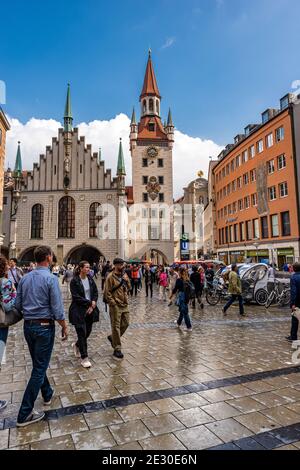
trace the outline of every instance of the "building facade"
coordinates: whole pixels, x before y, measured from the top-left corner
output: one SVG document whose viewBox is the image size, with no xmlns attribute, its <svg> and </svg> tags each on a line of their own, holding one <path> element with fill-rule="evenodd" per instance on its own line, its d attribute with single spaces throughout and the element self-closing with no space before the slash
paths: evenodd
<svg viewBox="0 0 300 470">
<path fill-rule="evenodd" d="M 204 222 L 204 239 L 203 243 L 204 247 L 204 255 L 210 258 L 214 257 L 216 255 L 217 239 L 216 211 L 215 192 L 215 186 L 214 175 L 213 170 L 218 161 L 211 160 L 209 164 L 208 175 L 208 200 L 207 204 L 204 209 L 203 218 Z"/>
<path fill-rule="evenodd" d="M 151 52 L 149 54 L 142 91 L 140 97 L 140 109 L 141 114 L 140 121 L 137 123 L 134 109 L 131 120 L 130 147 L 132 162 L 133 207 L 135 211 L 129 218 L 129 248 L 131 257 L 146 259 L 150 261 L 172 262 L 174 254 L 173 215 L 172 213 L 173 197 L 173 161 L 174 127 L 170 110 L 167 123 L 163 124 L 161 120 L 161 97 L 158 87 L 152 63 Z"/>
<path fill-rule="evenodd" d="M 4 111 L 0 107 L 0 194 L 3 194 L 4 184 L 4 169 L 5 159 L 6 137 L 6 132 L 10 129 L 10 125 L 5 115 Z M 5 201 L 0 199 L 0 247 L 2 247 L 4 241 L 3 218 L 3 204 Z"/>
<path fill-rule="evenodd" d="M 6 175 L 4 198 L 6 202 L 5 226 L 6 234 L 5 245 L 11 256 L 16 256 L 22 264 L 33 260 L 33 251 L 37 245 L 46 244 L 52 247 L 58 263 L 75 263 L 84 259 L 90 262 L 99 261 L 100 257 L 111 260 L 118 255 L 126 256 L 124 238 L 120 237 L 119 213 L 126 202 L 125 185 L 125 168 L 121 141 L 119 145 L 118 161 L 117 175 L 113 178 L 110 170 L 106 170 L 100 154 L 92 152 L 91 145 L 86 145 L 84 136 L 79 136 L 78 128 L 74 128 L 71 108 L 70 87 L 68 86 L 63 128 L 58 130 L 58 137 L 53 137 L 51 146 L 47 146 L 45 154 L 40 155 L 39 163 L 35 163 L 32 171 L 24 172 L 22 168 L 21 149 L 19 142 L 14 172 L 8 171 Z M 114 228 L 113 236 L 106 236 L 106 227 Z"/>
<path fill-rule="evenodd" d="M 262 113 L 262 122 L 258 125 L 247 125 L 244 134 L 236 136 L 233 145 L 229 145 L 219 156 L 219 161 L 213 170 L 215 183 L 217 226 L 217 247 L 218 257 L 228 263 L 249 260 L 274 262 L 281 268 L 285 262 L 299 261 L 299 188 L 296 174 L 299 179 L 299 146 L 300 122 L 299 117 L 300 107 L 299 100 L 293 95 L 287 95 L 280 100 L 280 110 L 269 109 Z"/>
<path fill-rule="evenodd" d="M 208 181 L 202 176 L 191 182 L 184 189 L 184 196 L 175 202 L 174 225 L 174 232 L 175 260 L 179 261 L 200 259 L 204 253 L 204 209 L 208 202 Z M 201 171 L 198 175 L 202 175 Z"/>
</svg>

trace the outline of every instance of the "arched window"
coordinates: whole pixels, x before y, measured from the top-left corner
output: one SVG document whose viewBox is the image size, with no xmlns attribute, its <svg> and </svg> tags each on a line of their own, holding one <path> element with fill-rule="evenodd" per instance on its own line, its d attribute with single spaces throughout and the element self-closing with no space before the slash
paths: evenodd
<svg viewBox="0 0 300 470">
<path fill-rule="evenodd" d="M 75 202 L 73 198 L 69 196 L 64 196 L 66 197 L 61 198 L 59 202 L 58 230 L 58 238 L 75 238 Z"/>
<path fill-rule="evenodd" d="M 144 100 L 143 103 L 143 113 L 146 113 L 146 100 Z"/>
<path fill-rule="evenodd" d="M 204 204 L 204 198 L 205 197 L 201 196 L 199 198 L 199 204 Z"/>
<path fill-rule="evenodd" d="M 156 111 L 158 115 L 159 113 L 159 102 L 160 101 L 156 100 Z"/>
<path fill-rule="evenodd" d="M 37 204 L 32 207 L 31 226 L 31 239 L 42 239 L 43 237 L 43 228 L 44 210 L 43 206 L 41 204 Z"/>
<path fill-rule="evenodd" d="M 152 112 L 154 111 L 154 102 L 152 98 L 149 100 L 149 111 Z"/>
<path fill-rule="evenodd" d="M 89 211 L 89 237 L 92 238 L 96 238 L 97 236 L 97 228 L 98 224 L 101 219 L 101 204 L 97 202 L 91 204 Z"/>
</svg>

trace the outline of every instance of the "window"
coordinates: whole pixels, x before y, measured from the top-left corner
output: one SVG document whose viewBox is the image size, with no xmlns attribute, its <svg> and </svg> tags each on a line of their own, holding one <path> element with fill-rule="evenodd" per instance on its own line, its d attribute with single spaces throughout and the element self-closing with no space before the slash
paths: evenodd
<svg viewBox="0 0 300 470">
<path fill-rule="evenodd" d="M 161 193 L 159 195 L 159 202 L 164 202 L 164 195 L 165 194 Z"/>
<path fill-rule="evenodd" d="M 43 227 L 44 213 L 44 209 L 42 205 L 41 204 L 37 204 L 32 207 L 31 226 L 31 239 L 42 239 L 43 237 Z"/>
<path fill-rule="evenodd" d="M 242 177 L 239 177 L 237 180 L 237 186 L 239 190 L 242 186 Z"/>
<path fill-rule="evenodd" d="M 258 202 L 257 195 L 257 193 L 255 193 L 251 195 L 251 200 L 253 208 L 254 207 L 256 207 Z"/>
<path fill-rule="evenodd" d="M 148 176 L 144 176 L 142 177 L 143 181 L 143 184 L 146 185 L 148 184 Z"/>
<path fill-rule="evenodd" d="M 264 124 L 268 122 L 269 120 L 269 112 L 268 110 L 266 111 L 262 114 L 262 123 Z"/>
<path fill-rule="evenodd" d="M 227 216 L 228 212 L 228 209 L 226 205 L 224 208 L 224 216 Z"/>
<path fill-rule="evenodd" d="M 262 138 L 261 141 L 260 139 L 257 143 L 257 153 L 262 153 L 264 149 L 263 142 Z"/>
<path fill-rule="evenodd" d="M 148 218 L 148 209 L 143 208 L 142 211 L 142 218 Z"/>
<path fill-rule="evenodd" d="M 225 166 L 222 170 L 222 178 L 226 177 L 225 176 Z"/>
<path fill-rule="evenodd" d="M 281 199 L 283 197 L 289 196 L 288 195 L 288 183 L 286 182 L 282 183 L 280 183 L 279 186 L 279 191 Z"/>
<path fill-rule="evenodd" d="M 271 133 L 267 135 L 266 138 L 266 147 L 269 148 L 273 146 L 273 133 Z"/>
<path fill-rule="evenodd" d="M 156 226 L 152 224 L 149 227 L 149 239 L 152 240 L 159 240 L 160 236 L 160 233 L 159 226 Z"/>
<path fill-rule="evenodd" d="M 259 237 L 259 221 L 258 219 L 254 219 L 253 222 L 253 238 L 258 239 Z"/>
<path fill-rule="evenodd" d="M 267 166 L 268 174 L 271 174 L 275 172 L 275 161 L 273 160 L 271 160 L 267 162 Z"/>
<path fill-rule="evenodd" d="M 239 224 L 240 230 L 240 241 L 245 241 L 245 225 L 243 222 Z"/>
<path fill-rule="evenodd" d="M 225 197 L 227 192 L 227 187 L 224 187 L 223 190 L 223 197 Z"/>
<path fill-rule="evenodd" d="M 272 201 L 276 199 L 276 186 L 273 186 L 268 189 L 269 195 L 269 200 Z"/>
<path fill-rule="evenodd" d="M 250 156 L 251 159 L 255 157 L 255 147 L 256 146 L 252 145 L 249 150 Z"/>
<path fill-rule="evenodd" d="M 232 191 L 233 193 L 236 189 L 236 181 L 235 179 L 232 183 Z"/>
<path fill-rule="evenodd" d="M 3 196 L 3 205 L 7 205 L 7 200 L 9 199 L 5 196 L 4 198 Z"/>
<path fill-rule="evenodd" d="M 272 237 L 278 237 L 279 235 L 279 222 L 278 215 L 272 215 L 271 218 L 271 227 Z"/>
<path fill-rule="evenodd" d="M 66 197 L 61 198 L 59 202 L 58 230 L 58 238 L 75 238 L 75 202 L 73 198 L 69 196 L 64 196 Z"/>
<path fill-rule="evenodd" d="M 148 193 L 143 193 L 143 202 L 148 202 L 149 198 L 149 197 Z"/>
<path fill-rule="evenodd" d="M 284 128 L 283 126 L 277 129 L 276 130 L 276 141 L 277 143 L 284 140 Z"/>
<path fill-rule="evenodd" d="M 244 185 L 247 185 L 249 182 L 249 173 L 247 173 L 243 175 L 243 181 Z"/>
<path fill-rule="evenodd" d="M 283 154 L 278 157 L 277 158 L 277 164 L 278 170 L 280 170 L 286 167 L 286 158 L 284 154 Z"/>
<path fill-rule="evenodd" d="M 237 204 L 235 201 L 232 205 L 233 210 L 233 214 L 235 214 L 237 211 Z"/>
<path fill-rule="evenodd" d="M 146 104 L 146 100 L 144 100 L 143 103 L 143 112 L 145 115 L 147 106 Z"/>
<path fill-rule="evenodd" d="M 264 239 L 268 238 L 268 218 L 269 217 L 265 216 L 261 218 L 261 228 L 262 238 Z"/>
<path fill-rule="evenodd" d="M 55 176 L 57 172 L 57 168 L 55 164 L 54 166 L 54 174 Z"/>
<path fill-rule="evenodd" d="M 245 163 L 248 161 L 248 150 L 245 150 L 242 154 L 242 162 Z"/>
<path fill-rule="evenodd" d="M 230 203 L 228 206 L 228 214 L 231 215 L 232 213 L 232 206 Z"/>
<path fill-rule="evenodd" d="M 256 169 L 254 169 L 250 171 L 250 178 L 251 182 L 255 182 L 256 180 Z"/>
<path fill-rule="evenodd" d="M 160 101 L 156 100 L 156 113 L 159 114 L 159 102 Z"/>
<path fill-rule="evenodd" d="M 228 176 L 230 172 L 230 166 L 228 163 L 226 166 L 226 176 Z"/>
<path fill-rule="evenodd" d="M 281 214 L 281 220 L 282 232 L 282 236 L 289 236 L 291 235 L 290 216 L 289 212 L 284 212 L 282 213 Z"/>
<path fill-rule="evenodd" d="M 147 158 L 143 158 L 142 161 L 142 166 L 144 167 L 148 167 L 148 159 Z"/>
<path fill-rule="evenodd" d="M 250 197 L 248 196 L 244 198 L 244 208 L 247 209 L 250 207 Z"/>
<path fill-rule="evenodd" d="M 164 185 L 164 176 L 159 176 L 158 179 L 158 181 L 160 185 Z"/>
<path fill-rule="evenodd" d="M 241 163 L 241 158 L 239 154 L 236 158 L 236 162 L 235 165 L 237 169 L 239 167 Z"/>
<path fill-rule="evenodd" d="M 82 174 L 82 164 L 80 164 L 80 174 Z"/>
<path fill-rule="evenodd" d="M 246 234 L 247 240 L 251 240 L 252 238 L 252 225 L 251 221 L 247 221 L 246 224 Z"/>
<path fill-rule="evenodd" d="M 225 243 L 228 243 L 229 241 L 229 231 L 228 227 L 225 227 Z"/>
<path fill-rule="evenodd" d="M 238 207 L 239 211 L 242 211 L 243 209 L 243 201 L 241 198 L 238 202 Z"/>
<path fill-rule="evenodd" d="M 97 238 L 97 230 L 98 224 L 102 217 L 101 216 L 100 212 L 101 204 L 97 202 L 90 204 L 89 213 L 89 237 L 92 238 Z"/>
<path fill-rule="evenodd" d="M 235 168 L 235 162 L 233 159 L 231 162 L 231 172 L 233 172 Z"/>
<path fill-rule="evenodd" d="M 158 161 L 158 167 L 160 168 L 164 167 L 164 162 L 162 158 L 159 158 Z"/>
<path fill-rule="evenodd" d="M 154 132 L 155 130 L 155 124 L 150 122 L 149 121 L 148 128 L 150 132 Z"/>
<path fill-rule="evenodd" d="M 149 101 L 149 111 L 152 112 L 154 111 L 154 103 L 152 97 Z"/>
<path fill-rule="evenodd" d="M 228 184 L 227 187 L 227 195 L 229 195 L 231 191 L 231 184 Z"/>
<path fill-rule="evenodd" d="M 235 224 L 234 227 L 234 241 L 237 242 L 239 241 L 238 232 L 238 224 Z"/>
</svg>

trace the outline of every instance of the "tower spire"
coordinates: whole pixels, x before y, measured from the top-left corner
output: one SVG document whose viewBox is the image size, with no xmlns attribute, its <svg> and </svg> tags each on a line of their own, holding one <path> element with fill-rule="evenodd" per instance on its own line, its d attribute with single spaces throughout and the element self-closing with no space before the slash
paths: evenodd
<svg viewBox="0 0 300 470">
<path fill-rule="evenodd" d="M 140 98 L 141 99 L 145 97 L 150 95 L 155 96 L 159 98 L 161 98 L 156 79 L 152 62 L 151 52 L 150 48 L 148 54 L 148 59 L 144 80 L 143 87 Z"/>
<path fill-rule="evenodd" d="M 173 124 L 171 110 L 169 107 L 168 119 L 167 124 L 169 127 L 174 127 Z"/>
<path fill-rule="evenodd" d="M 70 84 L 68 84 L 67 93 L 66 103 L 65 107 L 64 120 L 64 131 L 67 132 L 72 132 L 73 122 L 73 120 L 71 108 L 71 99 L 70 88 Z"/>
<path fill-rule="evenodd" d="M 131 125 L 136 125 L 136 120 L 135 109 L 133 106 L 133 109 L 131 121 Z"/>
<path fill-rule="evenodd" d="M 118 156 L 117 175 L 120 176 L 126 176 L 125 164 L 123 150 L 122 142 L 122 138 L 120 138 L 119 151 Z"/>
<path fill-rule="evenodd" d="M 18 147 L 17 152 L 15 166 L 14 172 L 14 176 L 18 178 L 21 178 L 22 174 L 22 160 L 21 155 L 20 140 L 18 143 Z"/>
</svg>

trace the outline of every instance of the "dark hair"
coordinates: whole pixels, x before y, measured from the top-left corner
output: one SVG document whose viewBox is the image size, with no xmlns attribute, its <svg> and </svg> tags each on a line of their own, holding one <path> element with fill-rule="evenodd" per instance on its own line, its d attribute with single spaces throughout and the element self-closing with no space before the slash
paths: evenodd
<svg viewBox="0 0 300 470">
<path fill-rule="evenodd" d="M 7 264 L 8 262 L 6 258 L 4 257 L 6 256 L 0 255 L 0 278 L 1 278 L 5 277 L 6 273 Z"/>
<path fill-rule="evenodd" d="M 298 262 L 296 262 L 293 266 L 294 273 L 295 272 L 300 272 L 300 263 Z"/>
<path fill-rule="evenodd" d="M 236 268 L 237 266 L 237 264 L 236 263 L 233 263 L 231 268 L 233 272 Z"/>
<path fill-rule="evenodd" d="M 192 269 L 193 272 L 198 272 L 198 268 L 199 269 L 197 266 L 193 266 Z"/>
<path fill-rule="evenodd" d="M 84 267 L 87 264 L 91 264 L 87 261 L 81 261 L 76 268 L 75 267 L 74 274 L 75 276 L 79 276 L 81 271 Z"/>
<path fill-rule="evenodd" d="M 41 263 L 45 261 L 48 256 L 53 256 L 53 252 L 51 248 L 47 246 L 38 246 L 34 251 L 34 258 L 36 263 Z"/>
<path fill-rule="evenodd" d="M 17 265 L 18 260 L 17 262 L 17 258 L 10 258 L 10 261 L 14 261 Z"/>
</svg>

